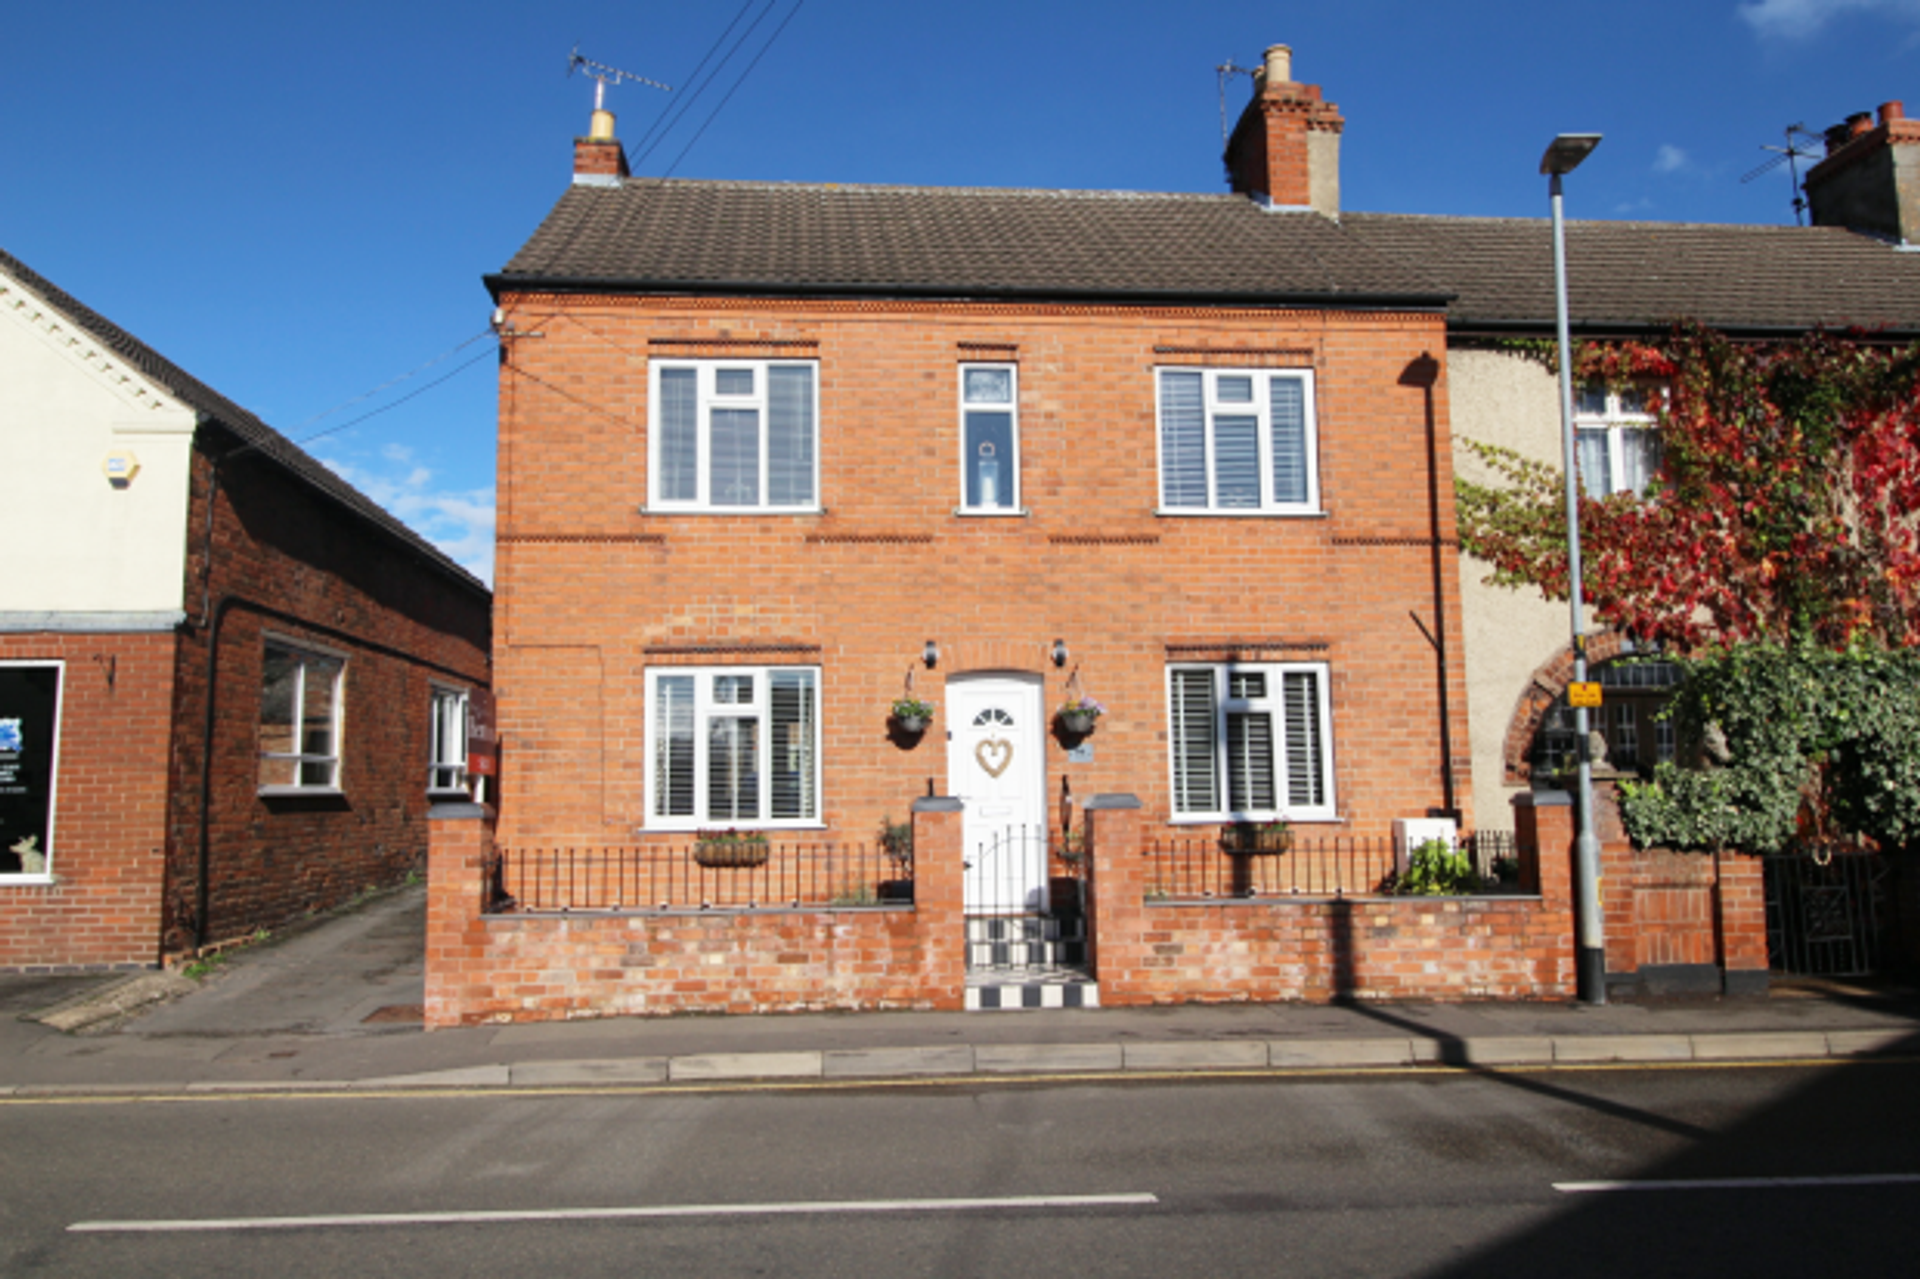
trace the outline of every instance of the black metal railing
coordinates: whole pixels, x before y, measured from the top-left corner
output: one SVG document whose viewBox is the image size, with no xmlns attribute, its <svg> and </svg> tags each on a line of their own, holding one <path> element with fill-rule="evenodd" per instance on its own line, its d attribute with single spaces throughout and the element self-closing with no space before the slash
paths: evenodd
<svg viewBox="0 0 1920 1279">
<path fill-rule="evenodd" d="M 650 844 L 626 847 L 501 849 L 489 913 L 518 912 L 803 909 L 911 906 L 913 898 L 912 857 L 865 844 L 767 841 L 716 846 L 705 844 Z"/>
<path fill-rule="evenodd" d="M 1285 848 L 1243 852 L 1231 832 L 1210 831 L 1189 836 L 1171 836 L 1150 840 L 1144 851 L 1150 863 L 1146 890 L 1149 901 L 1276 896 L 1339 897 L 1393 893 L 1405 859 L 1393 836 L 1295 836 Z M 1472 894 L 1521 892 L 1524 852 L 1512 831 L 1480 831 L 1461 838 L 1454 846 L 1469 857 L 1475 877 Z"/>
<path fill-rule="evenodd" d="M 1796 849 L 1763 857 L 1769 964 L 1774 971 L 1797 976 L 1863 976 L 1879 971 L 1889 959 L 1895 914 L 1891 893 L 1890 866 L 1884 854 L 1863 849 Z"/>
</svg>

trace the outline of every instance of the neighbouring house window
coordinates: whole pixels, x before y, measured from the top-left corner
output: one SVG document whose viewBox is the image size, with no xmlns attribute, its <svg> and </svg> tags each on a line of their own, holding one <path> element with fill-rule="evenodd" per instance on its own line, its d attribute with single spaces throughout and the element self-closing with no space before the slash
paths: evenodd
<svg viewBox="0 0 1920 1279">
<path fill-rule="evenodd" d="M 0 661 L 0 883 L 48 883 L 52 878 L 63 663 L 56 661 Z"/>
<path fill-rule="evenodd" d="M 345 657 L 270 638 L 265 643 L 258 736 L 259 754 L 259 788 L 263 793 L 339 789 Z"/>
<path fill-rule="evenodd" d="M 1579 476 L 1589 496 L 1602 497 L 1618 493 L 1644 494 L 1660 467 L 1662 454 L 1657 425 L 1657 410 L 1665 393 L 1660 387 L 1645 386 L 1611 388 L 1601 383 L 1588 383 L 1576 391 L 1574 419 Z"/>
<path fill-rule="evenodd" d="M 649 509 L 715 511 L 818 509 L 818 455 L 817 368 L 814 362 L 702 360 L 652 362 Z"/>
<path fill-rule="evenodd" d="M 1311 513 L 1318 509 L 1315 421 L 1312 378 L 1307 371 L 1181 369 L 1158 371 L 1158 420 L 1162 510 L 1181 513 Z"/>
<path fill-rule="evenodd" d="M 1238 664 L 1170 666 L 1168 674 L 1171 773 L 1174 817 L 1204 820 L 1335 817 L 1327 667 L 1317 664 Z"/>
<path fill-rule="evenodd" d="M 1590 670 L 1589 679 L 1602 685 L 1603 705 L 1589 712 L 1589 730 L 1601 733 L 1607 749 L 1605 764 L 1621 772 L 1649 773 L 1655 764 L 1673 760 L 1676 742 L 1671 721 L 1661 716 L 1683 676 L 1679 667 L 1672 662 L 1636 660 L 1603 663 Z M 1575 770 L 1578 765 L 1576 718 L 1563 691 L 1540 722 L 1530 755 L 1532 777 L 1546 784 Z"/>
<path fill-rule="evenodd" d="M 796 667 L 660 668 L 648 673 L 647 779 L 649 826 L 660 829 L 686 829 L 715 825 L 760 826 L 817 822 L 819 815 L 819 669 Z"/>
<path fill-rule="evenodd" d="M 1019 510 L 1019 466 L 1017 408 L 1017 371 L 1014 365 L 961 365 L 961 381 L 963 510 L 970 513 L 1011 513 Z"/>
<path fill-rule="evenodd" d="M 452 792 L 467 793 L 466 748 L 468 733 L 468 696 L 467 691 L 435 685 L 431 695 L 431 734 L 428 790 L 435 793 Z"/>
</svg>

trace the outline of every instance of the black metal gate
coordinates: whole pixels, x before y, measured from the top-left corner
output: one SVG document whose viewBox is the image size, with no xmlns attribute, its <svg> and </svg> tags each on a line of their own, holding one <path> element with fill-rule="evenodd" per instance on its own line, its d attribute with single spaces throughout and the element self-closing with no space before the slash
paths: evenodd
<svg viewBox="0 0 1920 1279">
<path fill-rule="evenodd" d="M 1779 973 L 1807 976 L 1860 976 L 1880 971 L 1893 956 L 1894 911 L 1890 867 L 1885 856 L 1876 852 L 1839 849 L 1797 849 L 1763 858 L 1770 968 Z"/>
<path fill-rule="evenodd" d="M 1084 973 L 1087 965 L 1087 920 L 1085 906 L 1084 861 L 1078 849 L 1041 827 L 1012 826 L 996 833 L 969 848 L 965 871 L 967 967 L 971 974 L 1002 973 L 1036 976 Z"/>
</svg>

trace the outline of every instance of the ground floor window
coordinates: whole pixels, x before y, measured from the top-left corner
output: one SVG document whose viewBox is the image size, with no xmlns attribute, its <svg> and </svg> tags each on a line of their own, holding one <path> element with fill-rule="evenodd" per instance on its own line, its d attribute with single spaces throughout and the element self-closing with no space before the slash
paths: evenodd
<svg viewBox="0 0 1920 1279">
<path fill-rule="evenodd" d="M 432 793 L 467 793 L 466 750 L 468 734 L 468 692 L 463 689 L 434 685 L 431 697 L 431 733 L 428 789 Z"/>
<path fill-rule="evenodd" d="M 1221 821 L 1330 818 L 1335 816 L 1327 668 L 1321 663 L 1176 665 L 1168 669 L 1168 714 L 1173 811 L 1177 818 Z"/>
<path fill-rule="evenodd" d="M 269 636 L 264 647 L 258 739 L 259 761 L 259 788 L 263 794 L 339 790 L 345 655 L 307 647 Z"/>
<path fill-rule="evenodd" d="M 757 826 L 817 822 L 819 815 L 819 670 L 811 667 L 662 668 L 648 673 L 647 771 L 648 825 L 660 829 L 690 829 L 705 826 Z"/>
<path fill-rule="evenodd" d="M 59 711 L 63 665 L 59 662 L 6 662 L 0 662 L 0 880 L 42 881 L 52 875 L 53 831 L 58 760 Z"/>
</svg>

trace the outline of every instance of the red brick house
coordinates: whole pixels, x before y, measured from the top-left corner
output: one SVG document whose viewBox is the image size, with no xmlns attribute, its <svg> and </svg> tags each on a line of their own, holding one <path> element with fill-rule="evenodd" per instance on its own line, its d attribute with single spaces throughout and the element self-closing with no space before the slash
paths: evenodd
<svg viewBox="0 0 1920 1279">
<path fill-rule="evenodd" d="M 1278 58 L 1228 150 L 1236 192 L 1222 195 L 939 189 L 631 179 L 607 113 L 577 145 L 574 184 L 490 286 L 502 341 L 496 663 L 504 799 L 495 825 L 476 809 L 435 826 L 428 1022 L 724 1009 L 1452 994 L 1558 995 L 1570 979 L 1563 867 L 1525 871 L 1531 895 L 1442 905 L 1352 904 L 1393 867 L 1393 824 L 1469 808 L 1447 388 L 1445 293 L 1324 214 L 1342 120 Z M 1083 967 L 1079 981 L 996 991 L 966 970 L 1062 950 Z M 1223 829 L 1286 821 L 1289 857 L 1230 856 Z M 938 704 L 925 728 L 889 715 L 903 694 Z M 1088 735 L 1063 714 L 1085 695 L 1106 708 Z M 884 830 L 913 810 L 911 870 Z M 714 829 L 765 835 L 744 852 Z"/>
<path fill-rule="evenodd" d="M 489 687 L 490 595 L 484 585 L 278 433 L 3 252 L 0 259 L 0 492 L 16 542 L 0 581 L 0 970 L 139 967 L 279 924 L 408 875 L 425 857 L 429 801 L 467 795 L 465 718 L 469 700 Z"/>
</svg>

